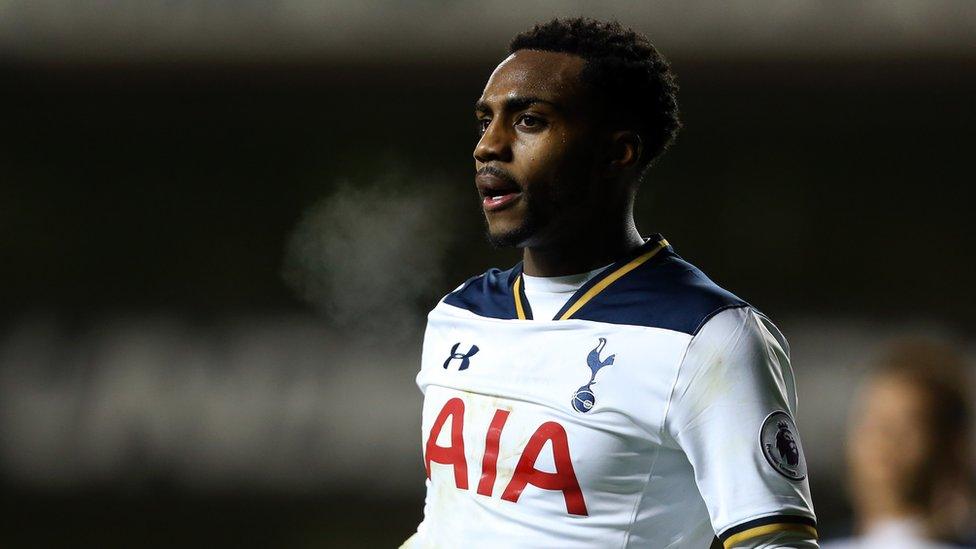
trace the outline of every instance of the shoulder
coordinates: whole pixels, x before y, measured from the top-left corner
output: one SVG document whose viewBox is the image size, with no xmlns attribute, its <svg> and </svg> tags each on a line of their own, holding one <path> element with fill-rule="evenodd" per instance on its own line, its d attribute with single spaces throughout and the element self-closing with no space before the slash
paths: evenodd
<svg viewBox="0 0 976 549">
<path fill-rule="evenodd" d="M 790 354 L 789 345 L 785 337 L 768 317 L 750 306 L 737 306 L 723 309 L 707 318 L 691 340 L 689 350 L 685 357 L 685 361 L 710 363 L 718 357 L 733 359 L 737 357 L 747 364 L 768 364 L 775 356 L 777 365 L 788 363 Z"/>
<path fill-rule="evenodd" d="M 791 414 L 796 410 L 796 387 L 790 359 L 790 348 L 784 336 L 769 319 L 751 307 L 745 306 L 723 309 L 705 322 L 699 332 L 690 339 L 687 349 L 681 360 L 674 394 L 689 394 L 693 397 L 684 401 L 694 403 L 693 407 L 704 401 L 729 399 L 768 404 L 760 407 L 753 419 L 760 420 L 774 410 L 784 410 Z"/>
<path fill-rule="evenodd" d="M 749 307 L 748 303 L 715 283 L 699 269 L 676 254 L 668 245 L 655 257 L 620 278 L 576 314 L 575 318 L 618 324 L 625 324 L 667 329 L 694 335 L 713 317 L 724 310 Z"/>
<path fill-rule="evenodd" d="M 460 308 L 482 317 L 505 319 L 513 319 L 517 318 L 512 288 L 515 280 L 521 272 L 521 264 L 506 270 L 492 268 L 482 274 L 470 278 L 457 288 L 442 299 L 441 303 Z"/>
</svg>

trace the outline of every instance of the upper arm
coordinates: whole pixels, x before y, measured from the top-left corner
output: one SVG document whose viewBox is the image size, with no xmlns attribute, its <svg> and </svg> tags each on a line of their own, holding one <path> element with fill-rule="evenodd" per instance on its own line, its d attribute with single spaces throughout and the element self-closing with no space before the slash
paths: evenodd
<svg viewBox="0 0 976 549">
<path fill-rule="evenodd" d="M 769 536 L 804 534 L 809 538 L 816 538 L 813 509 L 806 477 L 806 465 L 795 422 L 796 396 L 787 343 L 769 320 L 747 306 L 723 310 L 707 321 L 691 341 L 679 370 L 665 424 L 666 432 L 684 452 L 694 469 L 696 482 L 710 514 L 713 527 L 723 542 L 737 544 Z"/>
</svg>

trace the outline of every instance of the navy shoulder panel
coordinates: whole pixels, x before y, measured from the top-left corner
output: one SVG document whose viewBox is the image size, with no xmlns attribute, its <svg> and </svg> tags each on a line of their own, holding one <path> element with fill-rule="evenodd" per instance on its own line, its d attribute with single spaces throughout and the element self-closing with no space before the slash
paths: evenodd
<svg viewBox="0 0 976 549">
<path fill-rule="evenodd" d="M 512 288 L 516 277 L 521 273 L 521 262 L 514 267 L 505 271 L 494 268 L 465 282 L 462 287 L 446 296 L 443 301 L 447 304 L 467 310 L 479 316 L 502 319 L 513 319 L 517 318 Z"/>
<path fill-rule="evenodd" d="M 668 246 L 653 258 L 614 282 L 575 313 L 572 318 L 609 323 L 663 328 L 695 335 L 709 318 L 721 311 L 729 308 L 749 306 L 746 302 L 714 283 L 701 270 L 682 259 Z"/>
</svg>

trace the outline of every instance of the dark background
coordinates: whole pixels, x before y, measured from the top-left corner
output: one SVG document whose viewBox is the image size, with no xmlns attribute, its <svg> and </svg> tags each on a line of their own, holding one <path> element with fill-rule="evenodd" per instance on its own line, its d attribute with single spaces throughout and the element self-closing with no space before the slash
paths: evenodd
<svg viewBox="0 0 976 549">
<path fill-rule="evenodd" d="M 6 266 L 0 293 L 8 320 L 39 306 L 85 315 L 118 308 L 173 308 L 197 314 L 246 309 L 294 310 L 302 307 L 279 277 L 283 242 L 305 207 L 330 193 L 337 180 L 380 176 L 392 157 L 398 170 L 441 173 L 438 181 L 415 181 L 435 200 L 452 200 L 463 233 L 444 268 L 452 281 L 515 255 L 477 247 L 481 221 L 472 187 L 473 103 L 496 60 L 487 57 L 464 65 L 346 65 L 327 63 L 286 66 L 238 65 L 35 67 L 9 63 L 2 67 L 4 115 L 2 229 Z M 727 59 L 683 61 L 672 61 L 680 80 L 684 128 L 674 147 L 651 172 L 641 194 L 639 220 L 643 231 L 664 231 L 680 250 L 744 295 L 760 295 L 769 310 L 937 317 L 967 328 L 967 283 L 976 274 L 968 257 L 976 237 L 968 216 L 974 197 L 968 153 L 973 145 L 975 76 L 973 59 L 802 60 Z"/>
<path fill-rule="evenodd" d="M 0 332 L 3 395 L 23 394 L 21 371 L 41 372 L 33 388 L 65 378 L 76 380 L 72 415 L 99 404 L 90 381 L 103 364 L 91 348 L 132 319 L 165 319 L 179 325 L 182 336 L 225 345 L 225 325 L 297 318 L 338 340 L 363 339 L 365 348 L 400 354 L 391 387 L 401 387 L 419 419 L 420 392 L 412 385 L 423 315 L 436 299 L 472 274 L 518 260 L 512 251 L 491 250 L 485 243 L 472 178 L 473 104 L 493 66 L 505 55 L 504 39 L 470 55 L 352 58 L 327 51 L 265 59 L 156 57 L 63 59 L 15 52 L 0 58 Z M 801 384 L 801 425 L 805 414 L 826 445 L 812 451 L 811 482 L 823 535 L 845 534 L 850 528 L 841 472 L 842 416 L 816 413 L 817 389 L 850 384 L 843 364 L 857 363 L 893 326 L 945 335 L 972 350 L 972 154 L 976 124 L 976 54 L 964 46 L 949 51 L 911 51 L 911 48 L 795 54 L 790 47 L 701 53 L 654 41 L 671 59 L 680 84 L 684 126 L 674 148 L 652 169 L 639 198 L 638 225 L 644 233 L 663 232 L 681 254 L 776 319 L 794 344 L 794 366 Z M 360 473 L 379 477 L 365 490 L 342 471 L 356 471 L 355 452 L 327 426 L 311 435 L 354 462 L 310 476 L 310 482 L 251 482 L 243 465 L 216 486 L 186 477 L 178 448 L 161 459 L 132 424 L 122 463 L 110 459 L 53 479 L 44 467 L 28 468 L 44 446 L 24 444 L 17 434 L 32 430 L 29 408 L 7 409 L 0 422 L 5 546 L 394 546 L 410 535 L 422 513 L 422 472 L 418 431 L 407 435 L 400 469 L 409 477 L 385 486 L 382 469 Z M 369 290 L 384 271 L 367 271 L 354 290 L 400 302 L 406 329 L 389 333 L 359 317 L 381 312 L 367 306 L 352 318 L 337 309 L 329 293 L 310 296 L 289 276 L 289 243 L 314 205 L 334 203 L 345 193 L 372 212 L 372 201 L 387 197 L 417 210 L 423 220 L 401 228 L 395 221 L 381 226 L 383 238 L 419 249 L 439 248 L 420 265 L 404 264 L 411 276 L 431 278 L 406 297 Z M 865 345 L 858 355 L 829 354 L 836 325 L 860 327 L 845 346 Z M 356 225 L 336 227 L 332 221 L 317 226 L 350 232 L 340 239 L 368 256 L 377 239 L 358 238 Z M 75 448 L 99 445 L 70 424 L 49 436 L 78 439 Z M 22 338 L 39 317 L 53 339 Z M 70 450 L 45 450 L 45 464 L 74 459 Z M 325 383 L 322 397 L 359 388 Z M 364 414 L 397 415 L 405 410 L 370 407 Z M 222 471 L 220 455 L 203 471 Z"/>
</svg>

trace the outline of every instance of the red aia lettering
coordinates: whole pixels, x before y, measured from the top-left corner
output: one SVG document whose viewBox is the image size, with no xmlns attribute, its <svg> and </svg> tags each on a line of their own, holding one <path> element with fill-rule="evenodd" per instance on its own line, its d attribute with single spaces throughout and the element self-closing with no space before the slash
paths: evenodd
<svg viewBox="0 0 976 549">
<path fill-rule="evenodd" d="M 512 502 L 517 502 L 526 486 L 530 484 L 545 490 L 557 490 L 563 492 L 568 514 L 588 516 L 583 495 L 575 473 L 569 451 L 568 438 L 564 428 L 557 422 L 545 422 L 534 432 L 523 451 L 517 464 L 512 478 L 500 498 Z M 431 477 L 431 462 L 453 465 L 456 488 L 467 490 L 468 486 L 467 467 L 464 448 L 463 431 L 464 402 L 459 398 L 452 398 L 446 402 L 433 424 L 425 447 L 425 462 L 427 478 Z M 510 412 L 505 410 L 496 410 L 488 429 L 482 463 L 482 473 L 477 490 L 478 495 L 492 496 L 496 477 L 500 438 Z M 556 473 L 551 473 L 536 469 L 535 464 L 546 442 L 551 442 Z M 437 440 L 447 418 L 451 418 L 451 445 L 446 447 L 437 445 Z"/>
<path fill-rule="evenodd" d="M 477 491 L 477 493 L 482 495 L 491 496 L 496 478 L 496 470 L 501 432 L 509 415 L 509 411 L 498 409 L 495 413 L 489 427 L 486 437 L 485 451 L 482 463 L 482 474 Z"/>
<path fill-rule="evenodd" d="M 468 489 L 467 470 L 462 432 L 463 426 L 464 404 L 460 398 L 452 398 L 445 404 L 434 423 L 427 441 L 425 451 L 425 462 L 427 478 L 429 479 L 431 474 L 431 461 L 442 464 L 449 464 L 453 466 L 456 486 L 460 489 Z M 451 445 L 447 447 L 438 446 L 436 442 L 443 426 L 448 417 L 451 417 Z"/>
<path fill-rule="evenodd" d="M 559 490 L 563 492 L 567 510 L 570 514 L 586 516 L 587 512 L 583 496 L 572 465 L 566 432 L 562 426 L 555 422 L 546 422 L 537 429 L 528 442 L 519 460 L 512 478 L 501 498 L 516 503 L 527 484 L 548 490 Z M 537 470 L 534 465 L 547 440 L 551 442 L 556 473 Z"/>
</svg>

